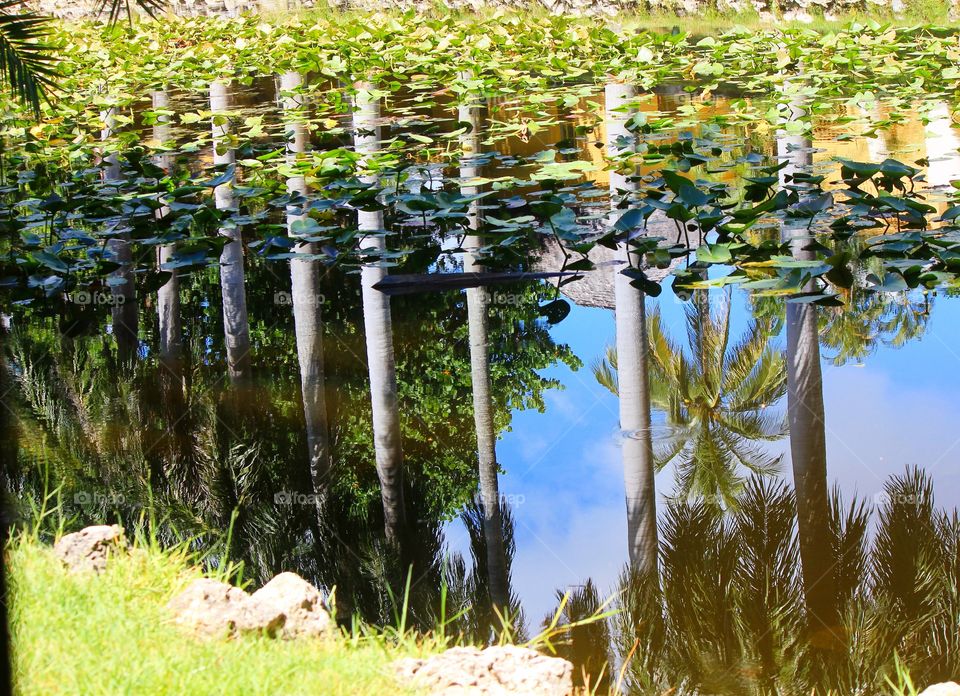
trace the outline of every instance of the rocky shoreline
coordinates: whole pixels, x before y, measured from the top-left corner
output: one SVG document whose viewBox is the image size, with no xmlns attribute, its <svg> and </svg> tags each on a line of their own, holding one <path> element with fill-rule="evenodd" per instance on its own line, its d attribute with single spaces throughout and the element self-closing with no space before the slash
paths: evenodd
<svg viewBox="0 0 960 696">
<path fill-rule="evenodd" d="M 328 596 L 293 572 L 281 572 L 252 594 L 222 581 L 206 577 L 192 579 L 165 604 L 170 620 L 188 635 L 204 641 L 232 641 L 249 634 L 275 640 L 298 641 L 322 640 L 336 651 L 350 649 L 333 619 Z M 503 645 L 483 648 L 468 646 L 453 647 L 422 657 L 405 657 L 394 660 L 387 668 L 399 684 L 425 690 L 429 694 L 448 696 L 570 696 L 573 692 L 573 664 L 565 659 L 544 655 L 527 647 Z M 121 526 L 101 524 L 64 536 L 55 543 L 54 552 L 67 572 L 101 576 L 117 556 L 146 552 L 129 544 Z M 960 696 L 960 684 L 952 681 L 928 686 L 918 696 Z"/>
<path fill-rule="evenodd" d="M 212 578 L 196 578 L 167 602 L 171 620 L 189 634 L 205 640 L 230 640 L 245 634 L 284 640 L 326 640 L 335 643 L 341 637 L 329 612 L 328 599 L 315 587 L 295 573 L 283 571 L 251 595 L 242 589 Z M 573 665 L 565 659 L 543 655 L 527 647 L 513 646 L 495 646 L 484 648 L 461 646 L 421 658 L 402 658 L 391 664 L 397 681 L 436 695 L 519 696 L 568 696 L 573 693 Z M 136 552 L 127 542 L 122 528 L 116 525 L 91 526 L 56 541 L 54 551 L 68 572 L 102 574 L 116 555 Z"/>
</svg>

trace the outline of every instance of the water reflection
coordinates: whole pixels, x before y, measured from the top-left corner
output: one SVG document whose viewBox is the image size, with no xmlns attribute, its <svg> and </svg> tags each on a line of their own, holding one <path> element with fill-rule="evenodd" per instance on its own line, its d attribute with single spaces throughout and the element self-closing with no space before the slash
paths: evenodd
<svg viewBox="0 0 960 696">
<path fill-rule="evenodd" d="M 115 337 L 119 357 L 122 362 L 129 363 L 137 353 L 139 328 L 135 286 L 133 278 L 133 258 L 129 230 L 123 226 L 123 221 L 117 221 L 117 228 L 112 230 L 107 244 L 108 258 L 119 266 L 108 278 L 111 296 L 112 331 Z M 102 172 L 106 183 L 114 185 L 119 189 L 122 185 L 119 155 L 115 152 L 111 152 L 104 157 L 106 166 Z M 114 136 L 117 130 L 117 112 L 115 108 L 110 108 L 102 113 L 104 125 L 100 139 L 105 141 Z"/>
<path fill-rule="evenodd" d="M 160 359 L 169 372 L 173 381 L 178 383 L 182 378 L 182 328 L 180 298 L 180 284 L 177 271 L 173 270 L 167 280 L 157 291 L 157 309 L 160 338 Z M 160 144 L 168 144 L 171 140 L 171 124 L 169 115 L 161 114 L 153 128 L 153 139 Z M 157 91 L 151 95 L 153 110 L 164 111 L 170 108 L 169 94 L 165 91 Z M 161 270 L 170 261 L 175 248 L 172 244 L 158 246 L 157 265 Z M 159 155 L 156 159 L 156 164 L 165 173 L 169 173 L 173 162 L 172 155 Z M 157 219 L 161 219 L 170 213 L 169 206 L 163 205 L 156 212 Z"/>
<path fill-rule="evenodd" d="M 235 383 L 250 379 L 250 341 L 246 299 L 243 243 L 241 228 L 231 225 L 220 229 L 218 233 L 228 239 L 220 256 L 220 275 L 222 294 L 223 319 L 227 360 L 227 370 L 230 380 Z M 233 190 L 235 180 L 234 169 L 236 162 L 235 151 L 231 143 L 230 122 L 230 88 L 227 83 L 216 81 L 210 85 L 210 110 L 212 114 L 213 160 L 215 166 L 224 167 L 229 176 L 227 181 L 217 186 L 214 191 L 216 207 L 221 210 L 232 209 L 237 205 Z"/>
<path fill-rule="evenodd" d="M 314 258 L 317 244 L 299 238 L 292 252 L 306 257 L 290 259 L 291 296 L 308 455 L 310 478 L 318 509 L 322 509 L 322 503 L 326 496 L 331 468 L 326 398 L 322 310 L 324 298 L 320 281 L 322 270 L 320 262 Z M 286 116 L 287 159 L 292 167 L 296 166 L 298 156 L 306 152 L 306 127 L 302 119 L 303 99 L 297 92 L 303 84 L 303 75 L 293 72 L 283 73 L 280 82 L 281 100 Z M 298 239 L 297 223 L 309 219 L 304 211 L 308 192 L 305 175 L 290 176 L 287 181 L 287 190 L 291 197 L 286 216 L 288 235 Z"/>
<path fill-rule="evenodd" d="M 796 494 L 799 545 L 805 598 L 811 630 L 819 634 L 826 645 L 833 645 L 839 641 L 833 575 L 835 563 L 829 542 L 829 506 L 823 394 L 819 340 L 818 307 L 812 303 L 788 302 L 786 308 L 786 357 L 788 393 L 788 414 L 794 489 Z M 811 142 L 779 131 L 777 139 L 778 154 L 789 164 L 779 172 L 782 186 L 794 185 L 793 176 L 810 168 Z M 788 221 L 783 224 L 782 238 L 789 243 L 794 258 L 803 261 L 814 259 L 813 242 L 804 224 Z M 799 119 L 806 115 L 800 103 L 790 103 L 790 119 Z M 811 293 L 815 288 L 812 280 L 804 290 Z"/>
<path fill-rule="evenodd" d="M 848 414 L 827 411 L 823 383 L 846 374 L 822 369 L 824 357 L 840 363 L 881 359 L 928 331 L 947 345 L 953 335 L 930 316 L 952 317 L 951 302 L 913 294 L 872 294 L 842 310 L 727 292 L 698 292 L 688 304 L 648 298 L 626 275 L 603 268 L 604 280 L 579 296 L 567 285 L 559 290 L 584 301 L 561 324 L 551 327 L 537 309 L 558 295 L 553 285 L 529 284 L 391 298 L 373 287 L 390 273 L 391 252 L 426 230 L 397 230 L 373 198 L 345 224 L 322 210 L 323 189 L 306 185 L 312 175 L 303 77 L 291 72 L 280 79 L 287 166 L 286 196 L 268 223 L 285 227 L 297 256 L 289 260 L 291 313 L 275 300 L 287 281 L 255 254 L 244 257 L 239 228 L 229 226 L 218 278 L 224 303 L 221 332 L 216 276 L 170 276 L 157 291 L 156 315 L 145 291 L 127 310 L 111 317 L 118 348 L 136 360 L 129 378 L 120 379 L 99 330 L 67 341 L 37 307 L 12 307 L 14 330 L 5 344 L 14 391 L 4 400 L 18 420 L 22 451 L 12 483 L 24 497 L 41 495 L 47 466 L 69 502 L 93 491 L 112 498 L 73 507 L 81 520 L 134 522 L 148 503 L 161 509 L 166 541 L 184 528 L 208 551 L 215 532 L 232 529 L 230 558 L 241 559 L 254 583 L 289 568 L 336 592 L 343 621 L 354 611 L 368 620 L 390 623 L 411 566 L 411 624 L 433 627 L 445 589 L 448 615 L 466 609 L 450 629 L 487 641 L 498 624 L 493 608 L 520 621 L 515 561 L 545 557 L 529 511 L 539 505 L 559 527 L 585 510 L 615 509 L 628 537 L 607 519 L 580 544 L 548 548 L 565 573 L 540 566 L 524 608 L 560 604 L 549 587 L 574 588 L 562 612 L 570 621 L 590 616 L 613 591 L 622 590 L 619 617 L 578 629 L 559 650 L 576 661 L 584 683 L 606 687 L 615 664 L 635 693 L 826 693 L 878 693 L 897 653 L 927 681 L 950 677 L 959 669 L 955 605 L 960 539 L 956 514 L 935 507 L 931 480 L 915 469 L 890 481 L 874 507 L 828 488 L 841 472 L 826 440 Z M 471 126 L 449 140 L 466 154 L 430 186 L 469 200 L 462 223 L 464 272 L 484 271 L 484 248 L 499 234 L 481 221 L 520 201 L 478 196 L 476 182 L 518 167 L 497 160 L 487 135 L 498 119 L 491 106 L 467 96 L 451 121 Z M 353 146 L 365 163 L 363 184 L 375 184 L 389 115 L 371 86 L 362 86 L 352 107 Z M 626 125 L 640 102 L 634 87 L 612 84 L 605 88 L 601 147 L 584 137 L 562 155 L 576 157 L 576 146 L 613 157 L 636 142 Z M 316 259 L 320 242 L 309 234 L 322 222 L 344 233 L 359 228 L 365 263 L 358 276 Z M 633 170 L 596 173 L 611 195 L 597 197 L 598 230 L 635 206 L 642 182 Z M 781 186 L 798 186 L 791 175 L 815 165 L 814 143 L 782 131 L 766 144 L 790 164 L 779 173 Z M 609 413 L 589 408 L 596 383 L 575 373 L 583 359 L 600 358 L 609 339 L 616 343 L 603 379 L 620 396 Z M 210 95 L 217 164 L 234 164 L 227 85 L 214 84 Z M 224 347 L 231 380 L 258 375 L 246 413 L 231 409 L 218 386 Z M 788 223 L 779 230 L 799 262 L 811 256 L 806 228 Z M 588 444 L 616 427 L 622 436 L 611 469 Z M 610 260 L 640 268 L 646 262 L 621 243 Z M 793 486 L 771 474 L 789 448 Z M 238 204 L 228 182 L 215 190 L 219 209 Z M 940 122 L 925 151 L 952 146 Z M 781 398 L 786 392 L 790 443 L 782 445 Z M 502 491 L 530 495 L 529 507 L 511 507 Z M 548 439 L 545 455 L 523 456 L 537 437 Z M 604 498 L 603 486 L 622 472 L 624 488 Z M 172 140 L 165 116 L 155 125 L 154 140 Z M 615 528 L 617 554 L 596 556 Z M 555 130 L 565 138 L 582 136 L 567 124 Z M 162 91 L 152 96 L 156 109 L 171 103 Z M 931 183 L 950 180 L 946 167 L 930 176 Z M 522 145 L 534 153 L 545 144 L 533 138 Z M 559 422 L 573 440 L 552 437 Z M 169 261 L 170 246 L 160 245 L 159 263 Z M 648 235 L 666 219 L 648 219 Z M 120 178 L 109 159 L 107 177 Z"/>
<path fill-rule="evenodd" d="M 619 399 L 620 429 L 632 435 L 622 439 L 623 472 L 626 500 L 630 562 L 639 573 L 655 576 L 657 569 L 657 540 L 655 474 L 651 430 L 647 327 L 644 292 L 631 284 L 631 277 L 622 272 L 624 268 L 638 265 L 638 255 L 631 253 L 627 242 L 620 242 L 615 256 L 621 264 L 614 268 L 615 277 L 614 284 L 617 360 L 621 368 L 617 380 Z M 608 154 L 612 159 L 624 149 L 621 141 L 630 141 L 631 135 L 626 126 L 632 114 L 626 107 L 635 95 L 632 85 L 609 83 L 605 92 L 605 115 Z M 611 199 L 615 204 L 623 195 L 629 206 L 629 193 L 637 187 L 628 175 L 611 171 L 610 178 Z"/>
<path fill-rule="evenodd" d="M 494 610 L 505 616 L 509 615 L 511 601 L 506 553 L 503 536 L 504 525 L 499 486 L 496 447 L 497 434 L 494 419 L 494 407 L 491 390 L 489 355 L 489 316 L 490 292 L 486 286 L 466 288 L 468 330 L 474 419 L 476 434 L 480 497 L 479 508 L 482 518 L 489 596 Z M 462 180 L 469 181 L 478 177 L 478 170 L 471 162 L 480 155 L 481 103 L 467 95 L 468 102 L 460 106 L 458 112 L 459 121 L 470 126 L 460 138 L 460 144 L 464 153 L 459 173 Z M 484 242 L 479 234 L 480 202 L 478 198 L 470 202 L 467 214 L 468 227 L 464 243 L 464 273 L 479 273 L 484 270 L 479 254 Z M 461 185 L 460 194 L 465 198 L 478 196 L 479 189 L 474 186 Z"/>
<path fill-rule="evenodd" d="M 770 444 L 787 435 L 786 424 L 777 406 L 787 389 L 784 353 L 772 344 L 775 333 L 773 319 L 762 317 L 750 320 L 743 334 L 736 338 L 732 331 L 732 295 L 728 292 L 718 293 L 713 303 L 706 291 L 698 290 L 684 311 L 681 324 L 686 331 L 688 347 L 682 347 L 671 337 L 660 310 L 650 314 L 647 329 L 649 346 L 648 369 L 652 383 L 651 402 L 654 410 L 664 415 L 665 427 L 652 430 L 656 441 L 654 452 L 656 470 L 670 468 L 674 473 L 674 496 L 701 500 L 732 509 L 749 473 L 772 475 L 778 471 L 782 455 L 770 450 Z M 619 375 L 617 352 L 608 350 L 608 355 L 593 368 L 599 382 L 616 394 Z"/>
<path fill-rule="evenodd" d="M 357 210 L 357 224 L 362 236 L 359 244 L 361 252 L 371 258 L 361 269 L 364 323 L 372 409 L 375 454 L 382 498 L 387 539 L 398 542 L 405 515 L 403 489 L 403 455 L 400 437 L 400 425 L 390 297 L 373 287 L 386 277 L 387 232 L 384 225 L 384 215 L 379 203 L 374 200 L 368 203 L 369 209 Z M 355 151 L 362 156 L 361 167 L 375 168 L 374 158 L 380 149 L 380 98 L 374 94 L 375 86 L 369 83 L 358 83 L 353 120 Z M 378 180 L 375 173 L 362 178 L 363 183 L 375 185 Z"/>
</svg>

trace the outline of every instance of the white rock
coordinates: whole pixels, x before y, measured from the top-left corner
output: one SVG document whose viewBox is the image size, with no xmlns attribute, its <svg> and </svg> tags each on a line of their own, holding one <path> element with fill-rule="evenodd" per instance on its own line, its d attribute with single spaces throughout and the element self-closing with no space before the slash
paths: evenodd
<svg viewBox="0 0 960 696">
<path fill-rule="evenodd" d="M 234 634 L 240 623 L 249 624 L 247 605 L 251 598 L 246 592 L 229 584 L 207 578 L 202 578 L 193 581 L 186 589 L 169 601 L 168 607 L 173 613 L 176 622 L 206 636 L 221 637 Z"/>
<path fill-rule="evenodd" d="M 330 630 L 332 623 L 329 615 L 323 606 L 322 596 L 317 589 L 294 573 L 281 573 L 252 595 L 229 584 L 206 578 L 196 580 L 168 603 L 177 623 L 187 627 L 202 635 L 218 637 L 230 636 L 238 633 L 259 632 L 271 637 L 293 638 L 322 636 Z"/>
<path fill-rule="evenodd" d="M 561 658 L 545 656 L 527 648 L 512 646 L 494 646 L 483 650 L 473 647 L 457 647 L 425 659 L 406 658 L 395 662 L 394 668 L 399 677 L 413 685 L 428 689 L 430 694 L 437 696 L 567 696 L 573 692 L 571 663 Z"/>
<path fill-rule="evenodd" d="M 960 696 L 960 684 L 952 681 L 935 684 L 930 686 L 920 693 L 919 696 Z"/>
<path fill-rule="evenodd" d="M 54 549 L 55 553 L 66 566 L 72 570 L 91 570 L 98 573 L 106 568 L 109 555 L 126 547 L 123 528 L 118 525 L 101 525 L 88 527 L 78 532 L 66 535 L 56 542 Z"/>
<path fill-rule="evenodd" d="M 319 636 L 328 632 L 331 626 L 331 619 L 324 607 L 321 593 L 312 585 L 294 573 L 285 572 L 276 576 L 250 597 L 254 610 L 261 615 L 270 616 L 277 614 L 283 617 L 280 627 L 280 636 L 286 638 L 294 638 L 304 636 Z"/>
</svg>

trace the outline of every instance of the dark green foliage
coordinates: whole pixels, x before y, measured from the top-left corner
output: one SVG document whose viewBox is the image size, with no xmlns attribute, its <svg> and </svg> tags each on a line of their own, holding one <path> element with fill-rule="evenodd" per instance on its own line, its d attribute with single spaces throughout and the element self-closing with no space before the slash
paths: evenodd
<svg viewBox="0 0 960 696">
<path fill-rule="evenodd" d="M 876 515 L 877 532 L 872 544 L 867 543 L 869 508 L 857 500 L 846 508 L 836 493 L 831 502 L 830 538 L 823 542 L 836 550 L 835 586 L 842 619 L 833 636 L 834 646 L 825 652 L 818 636 L 805 631 L 803 590 L 800 581 L 793 495 L 784 484 L 753 477 L 747 484 L 733 516 L 724 516 L 700 503 L 671 501 L 665 511 L 662 527 L 660 586 L 626 572 L 621 582 L 621 613 L 616 622 L 615 642 L 620 655 L 632 655 L 627 671 L 630 687 L 642 694 L 675 687 L 678 694 L 771 694 L 886 693 L 887 678 L 896 679 L 895 658 L 907 666 L 916 684 L 943 682 L 960 667 L 960 655 L 957 651 L 957 520 L 934 507 L 931 482 L 922 471 L 911 469 L 889 480 Z"/>
</svg>

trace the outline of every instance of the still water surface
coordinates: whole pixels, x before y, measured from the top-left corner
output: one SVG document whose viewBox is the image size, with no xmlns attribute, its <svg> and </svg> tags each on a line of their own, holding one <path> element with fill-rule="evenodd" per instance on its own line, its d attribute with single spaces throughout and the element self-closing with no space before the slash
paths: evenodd
<svg viewBox="0 0 960 696">
<path fill-rule="evenodd" d="M 442 586 L 449 594 L 448 615 L 473 607 L 451 625 L 482 640 L 490 636 L 491 604 L 501 607 L 525 636 L 535 635 L 565 592 L 574 596 L 565 616 L 580 619 L 612 595 L 619 615 L 580 630 L 565 651 L 596 679 L 604 661 L 624 670 L 624 686 L 644 694 L 679 685 L 684 693 L 790 693 L 812 685 L 848 693 L 880 693 L 896 651 L 928 682 L 954 676 L 957 662 L 958 501 L 960 305 L 951 292 L 867 293 L 854 286 L 843 308 L 799 305 L 730 288 L 646 297 L 616 273 L 620 250 L 591 251 L 598 268 L 558 288 L 558 278 L 438 285 L 436 274 L 485 273 L 480 220 L 543 195 L 533 182 L 474 202 L 465 239 L 405 238 L 406 248 L 451 249 L 420 268 L 404 264 L 405 292 L 383 292 L 397 272 L 390 218 L 373 206 L 356 214 L 368 260 L 362 267 L 336 266 L 306 257 L 265 259 L 254 230 L 230 227 L 220 267 L 184 275 L 156 290 L 94 292 L 63 306 L 14 306 L 6 336 L 8 387 L 5 396 L 19 450 L 10 485 L 25 500 L 57 486 L 76 526 L 114 519 L 131 526 L 148 509 L 165 538 L 196 535 L 195 545 L 223 563 L 223 532 L 230 530 L 229 558 L 244 561 L 244 577 L 256 584 L 289 569 L 336 593 L 339 613 L 389 623 L 409 565 L 412 619 L 423 628 L 436 623 Z M 569 184 L 584 215 L 604 225 L 615 193 L 630 181 L 605 165 L 630 117 L 675 119 L 669 139 L 684 131 L 816 173 L 837 176 L 836 158 L 924 162 L 928 200 L 943 210 L 952 179 L 960 178 L 959 138 L 946 103 L 932 101 L 867 138 L 869 120 L 888 119 L 882 103 L 850 108 L 842 126 L 813 118 L 813 140 L 737 122 L 736 111 L 763 101 L 725 93 L 691 95 L 678 85 L 646 96 L 620 85 L 572 90 L 550 104 L 478 99 L 461 107 L 447 94 L 361 99 L 323 136 L 309 126 L 329 117 L 296 93 L 300 75 L 241 88 L 214 84 L 208 94 L 154 94 L 152 104 L 179 113 L 213 110 L 212 147 L 167 155 L 199 167 L 250 159 L 232 148 L 231 132 L 256 126 L 261 151 L 278 147 L 291 161 L 314 148 L 348 147 L 367 159 L 384 153 L 397 133 L 419 133 L 426 148 L 440 142 L 468 153 L 454 167 L 436 152 L 403 184 L 412 192 L 458 189 L 463 197 L 497 189 L 498 177 L 529 176 L 536 161 L 575 162 Z M 258 222 L 301 233 L 317 225 L 306 216 L 313 193 L 304 177 L 291 175 L 286 217 Z M 562 251 L 550 238 L 507 270 L 555 273 L 565 267 Z M 206 123 L 144 127 L 157 142 L 192 143 Z M 712 174 L 734 186 L 745 172 L 733 159 Z M 215 192 L 218 208 L 238 205 L 229 183 Z M 663 595 L 656 609 L 647 597 L 651 576 Z M 653 277 L 668 279 L 679 260 Z"/>
</svg>

